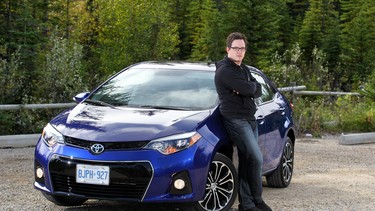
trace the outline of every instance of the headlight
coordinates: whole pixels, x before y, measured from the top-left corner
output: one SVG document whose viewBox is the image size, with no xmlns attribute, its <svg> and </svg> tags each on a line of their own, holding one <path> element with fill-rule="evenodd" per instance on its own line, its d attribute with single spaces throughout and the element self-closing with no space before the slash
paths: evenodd
<svg viewBox="0 0 375 211">
<path fill-rule="evenodd" d="M 157 150 L 163 154 L 168 155 L 188 148 L 197 142 L 201 137 L 200 133 L 194 132 L 189 132 L 191 133 L 187 133 L 170 136 L 157 139 L 153 140 L 147 144 L 144 148 Z"/>
<path fill-rule="evenodd" d="M 47 124 L 45 128 L 43 129 L 42 136 L 43 141 L 50 147 L 52 147 L 57 144 L 55 143 L 59 143 L 63 144 L 64 143 L 64 139 L 63 135 L 56 130 L 51 124 Z"/>
</svg>

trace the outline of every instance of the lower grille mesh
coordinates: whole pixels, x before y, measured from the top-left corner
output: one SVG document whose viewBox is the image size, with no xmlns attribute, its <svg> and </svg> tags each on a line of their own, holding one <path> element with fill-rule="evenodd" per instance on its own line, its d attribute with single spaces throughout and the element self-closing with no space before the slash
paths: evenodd
<svg viewBox="0 0 375 211">
<path fill-rule="evenodd" d="M 51 161 L 49 165 L 53 187 L 55 192 L 60 192 L 78 194 L 90 198 L 126 199 L 140 201 L 142 198 L 152 177 L 152 169 L 149 163 L 145 162 L 119 163 L 103 163 L 83 162 L 59 157 Z M 85 164 L 110 166 L 110 181 L 109 185 L 97 185 L 76 183 L 76 163 Z"/>
</svg>

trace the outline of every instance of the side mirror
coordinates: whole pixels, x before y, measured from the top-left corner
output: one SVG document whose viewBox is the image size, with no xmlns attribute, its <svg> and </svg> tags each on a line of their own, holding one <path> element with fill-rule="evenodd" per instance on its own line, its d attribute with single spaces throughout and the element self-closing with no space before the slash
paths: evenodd
<svg viewBox="0 0 375 211">
<path fill-rule="evenodd" d="M 78 103 L 79 103 L 86 99 L 90 94 L 90 92 L 83 92 L 81 93 L 80 93 L 73 97 L 73 100 Z"/>
</svg>

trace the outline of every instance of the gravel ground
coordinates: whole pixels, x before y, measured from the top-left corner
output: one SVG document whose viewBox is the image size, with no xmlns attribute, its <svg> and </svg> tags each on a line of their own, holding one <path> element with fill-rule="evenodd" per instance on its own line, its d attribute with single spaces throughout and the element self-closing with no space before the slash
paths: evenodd
<svg viewBox="0 0 375 211">
<path fill-rule="evenodd" d="M 281 189 L 268 188 L 265 183 L 264 190 L 264 200 L 275 210 L 348 210 L 352 211 L 357 210 L 375 210 L 375 144 L 355 145 L 339 145 L 337 137 L 328 137 L 321 139 L 297 139 L 295 149 L 295 162 L 293 179 L 289 187 Z M 18 148 L 0 149 L 0 210 L 71 210 L 75 211 L 82 210 L 159 210 L 179 210 L 178 205 L 155 204 L 143 205 L 104 201 L 90 200 L 82 207 L 58 207 L 43 198 L 41 193 L 33 188 L 33 163 L 34 147 Z M 237 203 L 233 206 L 232 211 L 237 211 Z"/>
</svg>

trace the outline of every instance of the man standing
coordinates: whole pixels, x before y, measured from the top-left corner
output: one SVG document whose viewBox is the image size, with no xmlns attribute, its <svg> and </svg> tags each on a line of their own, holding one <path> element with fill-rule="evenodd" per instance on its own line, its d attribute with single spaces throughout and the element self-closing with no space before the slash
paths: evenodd
<svg viewBox="0 0 375 211">
<path fill-rule="evenodd" d="M 261 96 L 261 86 L 251 74 L 247 66 L 242 63 L 246 50 L 247 40 L 245 35 L 238 32 L 233 32 L 227 38 L 227 45 L 226 49 L 227 55 L 224 59 L 216 63 L 215 83 L 220 102 L 220 111 L 223 118 L 224 125 L 230 137 L 233 141 L 237 148 L 239 160 L 238 172 L 239 176 L 239 210 L 249 211 L 258 210 L 271 211 L 272 209 L 263 201 L 262 194 L 262 173 L 263 157 L 258 144 L 258 129 L 255 117 L 256 107 L 254 99 Z"/>
</svg>

